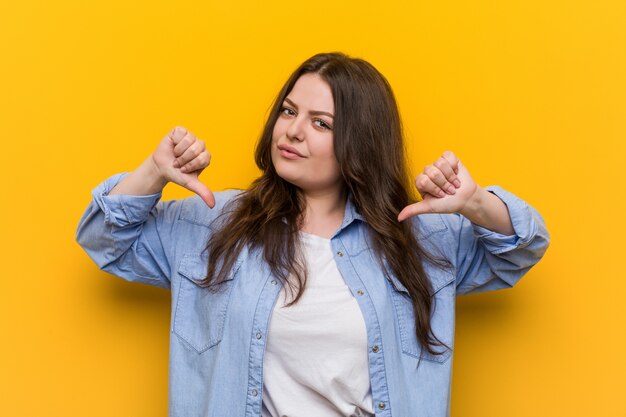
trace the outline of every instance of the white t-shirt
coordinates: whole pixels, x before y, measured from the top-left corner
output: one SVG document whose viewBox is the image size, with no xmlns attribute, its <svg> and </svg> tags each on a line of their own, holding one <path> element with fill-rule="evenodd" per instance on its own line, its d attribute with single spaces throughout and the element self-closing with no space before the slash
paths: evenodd
<svg viewBox="0 0 626 417">
<path fill-rule="evenodd" d="M 370 384 L 367 350 L 367 337 L 365 323 L 357 302 L 338 271 L 333 256 L 330 240 L 311 234 L 301 233 L 308 274 L 305 290 L 298 302 L 289 307 L 284 307 L 294 296 L 284 286 L 275 305 L 269 326 L 264 363 L 263 417 L 374 416 Z"/>
</svg>

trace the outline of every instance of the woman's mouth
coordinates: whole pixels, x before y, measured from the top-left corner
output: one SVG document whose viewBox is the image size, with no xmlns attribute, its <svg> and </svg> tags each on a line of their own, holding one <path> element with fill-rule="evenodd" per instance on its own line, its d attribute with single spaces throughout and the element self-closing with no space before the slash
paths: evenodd
<svg viewBox="0 0 626 417">
<path fill-rule="evenodd" d="M 290 146 L 286 145 L 278 145 L 278 148 L 280 153 L 284 158 L 294 160 L 304 158 L 304 156 L 296 149 Z"/>
</svg>

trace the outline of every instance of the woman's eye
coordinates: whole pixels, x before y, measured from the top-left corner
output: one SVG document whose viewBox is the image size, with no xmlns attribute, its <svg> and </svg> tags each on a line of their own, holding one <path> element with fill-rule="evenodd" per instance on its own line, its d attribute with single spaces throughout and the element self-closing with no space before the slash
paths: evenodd
<svg viewBox="0 0 626 417">
<path fill-rule="evenodd" d="M 320 123 L 316 125 L 325 130 L 332 130 L 332 127 L 330 126 L 325 122 L 321 119 L 314 119 L 314 123 Z M 295 115 L 295 111 L 290 108 L 286 107 L 282 106 L 284 107 L 281 107 L 281 113 L 289 116 L 293 116 Z"/>
<path fill-rule="evenodd" d="M 323 127 L 322 128 L 327 130 L 331 130 L 331 127 L 322 120 L 320 119 L 316 119 L 315 122 L 319 122 L 321 124 L 317 126 Z"/>
<path fill-rule="evenodd" d="M 281 110 L 281 112 L 285 114 L 292 115 L 296 114 L 294 113 L 292 109 L 286 107 L 282 107 Z M 285 113 L 285 109 L 287 112 Z"/>
</svg>

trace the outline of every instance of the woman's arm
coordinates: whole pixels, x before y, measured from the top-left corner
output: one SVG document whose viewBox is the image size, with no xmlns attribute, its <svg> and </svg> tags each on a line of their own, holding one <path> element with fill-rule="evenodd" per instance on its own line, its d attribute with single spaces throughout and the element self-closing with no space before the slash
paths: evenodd
<svg viewBox="0 0 626 417">
<path fill-rule="evenodd" d="M 513 233 L 504 234 L 483 227 L 474 223 L 461 214 L 441 215 L 448 228 L 449 242 L 447 248 L 455 248 L 452 259 L 455 264 L 456 275 L 457 295 L 489 291 L 512 287 L 535 265 L 542 259 L 550 244 L 550 236 L 543 218 L 537 210 L 522 199 L 498 186 L 492 185 L 484 188 L 487 192 L 491 193 L 506 206 L 514 229 Z"/>
<path fill-rule="evenodd" d="M 472 223 L 501 234 L 506 235 L 511 235 L 515 233 L 508 209 L 502 200 L 492 193 L 480 187 L 478 187 L 472 198 L 468 202 L 464 208 L 459 213 L 469 219 Z"/>
<path fill-rule="evenodd" d="M 121 194 L 141 196 L 146 195 L 161 193 L 168 182 L 161 174 L 155 164 L 152 156 L 150 156 L 136 169 L 124 177 L 107 195 L 116 195 Z"/>
<path fill-rule="evenodd" d="M 208 206 L 215 206 L 215 199 L 212 192 L 197 179 L 199 174 L 209 163 L 211 157 L 204 147 L 204 143 L 182 128 L 175 128 L 162 139 L 156 151 L 133 172 L 114 175 L 97 186 L 92 193 L 92 200 L 80 220 L 76 233 L 76 240 L 101 269 L 131 281 L 138 281 L 162 287 L 169 287 L 170 265 L 175 246 L 174 232 L 179 217 L 188 199 L 159 202 L 164 186 L 169 182 L 174 182 L 197 193 Z"/>
<path fill-rule="evenodd" d="M 110 191 L 131 175 L 128 173 L 112 175 L 92 190 L 92 199 L 80 220 L 76 232 L 76 240 L 100 269 L 130 281 L 135 281 L 166 288 L 170 287 L 170 273 L 171 249 L 176 221 L 185 200 L 175 200 L 160 202 L 161 192 L 147 195 L 128 195 L 122 194 L 110 195 Z"/>
<path fill-rule="evenodd" d="M 466 168 L 452 152 L 445 152 L 442 157 L 433 164 L 426 167 L 416 180 L 416 185 L 424 200 L 405 207 L 397 218 L 402 221 L 412 216 L 439 213 L 447 227 L 448 232 L 439 244 L 446 252 L 451 253 L 456 271 L 457 295 L 512 287 L 533 266 L 542 258 L 549 245 L 550 238 L 542 216 L 523 200 L 498 186 L 479 187 L 474 181 Z"/>
</svg>

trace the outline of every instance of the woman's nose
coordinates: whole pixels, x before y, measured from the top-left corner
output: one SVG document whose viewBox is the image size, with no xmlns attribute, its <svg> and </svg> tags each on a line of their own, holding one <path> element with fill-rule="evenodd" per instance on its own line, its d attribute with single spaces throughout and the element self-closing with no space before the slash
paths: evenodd
<svg viewBox="0 0 626 417">
<path fill-rule="evenodd" d="M 304 118 L 295 117 L 291 121 L 286 133 L 288 138 L 294 140 L 302 141 L 304 138 L 304 134 L 303 129 L 305 120 Z"/>
</svg>

